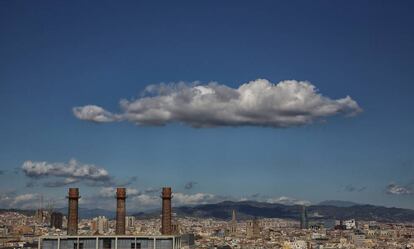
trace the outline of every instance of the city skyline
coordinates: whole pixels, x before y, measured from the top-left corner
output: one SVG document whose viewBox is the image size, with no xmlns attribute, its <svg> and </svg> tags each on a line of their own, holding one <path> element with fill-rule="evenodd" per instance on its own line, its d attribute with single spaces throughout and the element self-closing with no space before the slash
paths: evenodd
<svg viewBox="0 0 414 249">
<path fill-rule="evenodd" d="M 30 2 L 2 1 L 0 5 L 1 32 L 0 45 L 0 107 L 3 118 L 0 124 L 0 208 L 37 208 L 41 195 L 63 208 L 68 201 L 61 196 L 70 187 L 80 187 L 81 193 L 80 206 L 113 209 L 115 187 L 127 187 L 128 207 L 141 211 L 159 207 L 161 187 L 170 186 L 174 189 L 173 206 L 248 200 L 289 204 L 315 204 L 327 200 L 341 200 L 361 203 L 414 209 L 414 181 L 412 93 L 413 62 L 414 18 L 410 13 L 412 2 L 383 2 L 378 4 L 374 1 L 346 3 L 322 1 L 286 3 L 269 1 L 257 2 L 231 2 L 210 4 L 187 2 L 158 5 L 154 3 L 126 1 L 121 4 L 82 2 Z"/>
</svg>

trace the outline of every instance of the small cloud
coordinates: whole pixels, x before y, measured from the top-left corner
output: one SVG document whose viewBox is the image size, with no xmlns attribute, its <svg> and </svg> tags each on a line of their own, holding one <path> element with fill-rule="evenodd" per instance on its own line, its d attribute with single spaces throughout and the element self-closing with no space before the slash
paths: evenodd
<svg viewBox="0 0 414 249">
<path fill-rule="evenodd" d="M 187 182 L 184 187 L 186 190 L 190 190 L 194 188 L 197 183 L 198 182 L 192 181 L 188 182 Z"/>
<path fill-rule="evenodd" d="M 386 188 L 386 193 L 392 195 L 413 195 L 414 193 L 414 192 L 411 187 L 407 186 L 400 186 L 396 184 L 392 183 L 390 183 Z"/>
<path fill-rule="evenodd" d="M 74 107 L 73 110 L 74 115 L 78 118 L 78 119 L 91 121 L 99 123 L 108 122 L 112 122 L 118 120 L 117 116 L 109 112 L 98 106 L 94 105 L 85 105 L 87 106 L 79 107 Z"/>
</svg>

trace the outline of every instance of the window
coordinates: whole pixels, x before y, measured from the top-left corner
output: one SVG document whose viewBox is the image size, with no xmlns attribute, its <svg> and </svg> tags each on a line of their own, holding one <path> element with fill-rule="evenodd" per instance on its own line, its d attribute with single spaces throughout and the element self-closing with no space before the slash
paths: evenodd
<svg viewBox="0 0 414 249">
<path fill-rule="evenodd" d="M 103 249 L 111 249 L 111 239 L 103 239 Z"/>
<path fill-rule="evenodd" d="M 79 243 L 79 248 L 78 247 L 78 243 L 75 242 L 73 245 L 73 249 L 83 249 L 84 247 L 83 248 L 83 243 Z"/>
</svg>

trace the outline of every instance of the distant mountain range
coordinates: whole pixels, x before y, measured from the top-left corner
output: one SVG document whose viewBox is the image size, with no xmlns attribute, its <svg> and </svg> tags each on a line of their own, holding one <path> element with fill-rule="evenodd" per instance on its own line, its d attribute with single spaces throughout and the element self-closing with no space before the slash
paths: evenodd
<svg viewBox="0 0 414 249">
<path fill-rule="evenodd" d="M 238 219 L 250 219 L 254 217 L 265 218 L 281 218 L 294 219 L 299 220 L 302 207 L 299 205 L 294 205 L 274 204 L 251 201 L 236 202 L 226 201 L 215 204 L 211 204 L 199 205 L 191 207 L 176 207 L 173 211 L 179 216 L 206 217 L 211 217 L 219 219 L 230 219 L 233 208 L 237 213 Z M 354 205 L 341 206 L 327 205 L 314 205 L 307 207 L 308 215 L 311 219 L 337 219 L 341 220 L 354 218 L 358 220 L 373 220 L 385 222 L 414 222 L 414 210 L 398 208 L 389 208 L 380 206 L 356 204 Z M 161 211 L 157 211 L 135 214 L 134 215 L 138 217 L 158 217 Z M 343 205 L 346 203 L 332 203 Z"/>
<path fill-rule="evenodd" d="M 28 216 L 33 215 L 34 215 L 35 211 L 33 210 L 29 210 L 13 209 L 0 209 L 0 215 L 1 213 L 10 212 L 15 212 L 23 214 Z"/>
<path fill-rule="evenodd" d="M 361 204 L 349 201 L 335 200 L 328 200 L 321 202 L 317 205 L 328 206 L 345 207 L 349 207 L 357 205 L 364 205 L 362 204 Z"/>
<path fill-rule="evenodd" d="M 279 218 L 294 219 L 299 220 L 302 207 L 298 205 L 273 204 L 253 201 L 246 201 L 238 202 L 226 201 L 221 203 L 190 206 L 173 207 L 173 212 L 180 217 L 186 216 L 195 217 L 226 219 L 230 219 L 232 210 L 236 210 L 238 219 L 250 219 L 254 217 L 263 218 Z M 308 216 L 312 219 L 349 219 L 354 218 L 358 220 L 374 220 L 384 222 L 414 222 L 414 210 L 399 208 L 392 208 L 341 201 L 331 201 L 322 202 L 316 205 L 307 206 Z M 79 214 L 81 218 L 90 218 L 102 215 L 111 218 L 115 217 L 115 212 L 102 209 L 93 209 L 79 208 Z M 150 210 L 150 211 L 128 214 L 141 218 L 160 217 L 160 210 Z M 33 214 L 34 212 L 30 210 L 10 210 L 0 209 L 0 213 L 8 211 L 22 212 L 26 214 Z M 67 214 L 67 208 L 60 208 L 55 210 Z"/>
</svg>

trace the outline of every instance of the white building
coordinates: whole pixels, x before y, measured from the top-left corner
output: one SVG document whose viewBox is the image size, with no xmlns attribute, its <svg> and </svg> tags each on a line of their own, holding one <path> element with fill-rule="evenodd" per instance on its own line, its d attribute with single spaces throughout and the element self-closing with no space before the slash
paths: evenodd
<svg viewBox="0 0 414 249">
<path fill-rule="evenodd" d="M 356 227 L 356 223 L 355 219 L 351 219 L 349 220 L 345 220 L 343 224 L 344 224 L 347 230 L 355 229 Z"/>
<path fill-rule="evenodd" d="M 126 216 L 125 219 L 125 224 L 127 229 L 129 228 L 133 228 L 135 225 L 135 217 L 133 216 Z"/>
<path fill-rule="evenodd" d="M 109 224 L 108 219 L 104 216 L 99 216 L 95 218 L 94 218 L 92 222 L 92 230 L 100 234 L 104 234 L 108 232 L 109 228 Z"/>
</svg>

